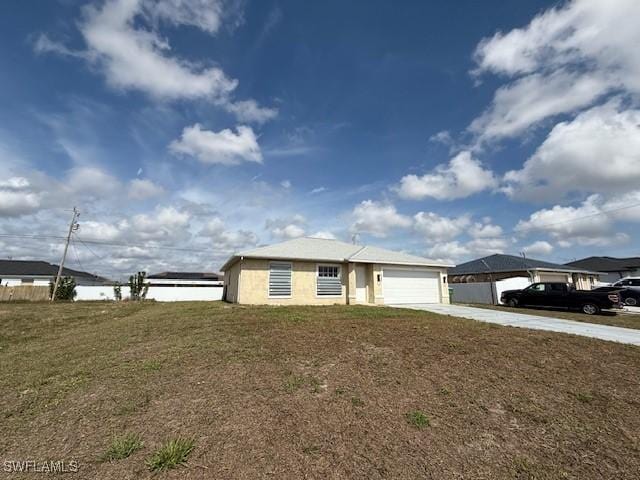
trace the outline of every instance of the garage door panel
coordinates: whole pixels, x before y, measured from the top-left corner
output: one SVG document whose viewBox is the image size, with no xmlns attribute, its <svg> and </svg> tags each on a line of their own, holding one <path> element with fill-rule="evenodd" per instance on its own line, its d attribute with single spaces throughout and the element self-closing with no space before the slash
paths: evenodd
<svg viewBox="0 0 640 480">
<path fill-rule="evenodd" d="M 428 303 L 440 303 L 440 276 L 439 272 L 430 270 L 418 270 L 383 268 L 383 289 L 384 303 L 389 304 Z"/>
</svg>

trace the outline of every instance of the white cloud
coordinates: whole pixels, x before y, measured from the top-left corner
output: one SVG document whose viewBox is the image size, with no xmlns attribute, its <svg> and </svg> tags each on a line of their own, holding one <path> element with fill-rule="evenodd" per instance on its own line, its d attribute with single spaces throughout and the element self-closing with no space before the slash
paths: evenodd
<svg viewBox="0 0 640 480">
<path fill-rule="evenodd" d="M 133 199 L 145 199 L 158 196 L 164 193 L 164 189 L 160 186 L 157 185 L 150 180 L 146 179 L 134 179 L 130 182 L 129 187 L 128 196 Z"/>
<path fill-rule="evenodd" d="M 228 251 L 233 252 L 243 248 L 256 245 L 258 241 L 257 236 L 253 232 L 245 230 L 239 230 L 233 231 L 228 229 L 225 225 L 224 221 L 219 217 L 214 217 L 207 222 L 205 227 L 201 233 L 211 238 L 214 243 L 213 248 L 217 251 Z"/>
<path fill-rule="evenodd" d="M 458 241 L 450 241 L 452 242 L 439 243 L 431 247 L 428 251 L 428 256 L 435 259 L 447 261 L 453 261 L 457 259 L 467 257 L 471 253 L 469 249 Z"/>
<path fill-rule="evenodd" d="M 229 112 L 234 114 L 240 122 L 253 122 L 261 124 L 276 117 L 278 113 L 278 109 L 272 108 L 260 107 L 255 100 L 250 100 L 231 102 L 227 102 L 225 108 Z"/>
<path fill-rule="evenodd" d="M 94 197 L 106 197 L 116 192 L 121 186 L 120 182 L 114 177 L 100 168 L 89 166 L 72 167 L 67 173 L 67 177 L 65 183 L 70 191 L 76 194 L 82 194 Z"/>
<path fill-rule="evenodd" d="M 547 75 L 533 74 L 519 79 L 507 86 L 502 87 L 497 90 L 491 107 L 471 123 L 469 130 L 479 136 L 478 142 L 518 135 L 543 120 L 562 113 L 572 112 L 589 105 L 609 90 L 611 86 L 607 79 L 594 75 L 586 75 L 564 70 L 559 70 Z"/>
<path fill-rule="evenodd" d="M 230 3 L 218 0 L 107 0 L 102 3 L 85 6 L 83 19 L 79 23 L 79 28 L 86 44 L 86 50 L 74 51 L 42 34 L 36 41 L 34 47 L 37 53 L 51 53 L 81 58 L 103 74 L 109 86 L 121 90 L 136 90 L 162 100 L 201 99 L 211 101 L 233 114 L 241 121 L 262 123 L 276 116 L 277 109 L 260 107 L 254 99 L 235 101 L 230 97 L 239 81 L 228 77 L 220 67 L 187 60 L 173 54 L 168 39 L 159 32 L 160 25 L 193 27 L 212 35 L 217 33 L 225 17 L 225 7 Z"/>
<path fill-rule="evenodd" d="M 537 16 L 525 28 L 517 28 L 506 33 L 498 32 L 491 38 L 482 40 L 475 51 L 477 67 L 475 73 L 491 72 L 515 78 L 514 83 L 498 90 L 491 108 L 471 125 L 471 129 L 483 139 L 514 135 L 539 121 L 554 115 L 573 112 L 589 105 L 607 91 L 621 90 L 634 94 L 640 93 L 640 58 L 637 53 L 640 35 L 636 20 L 640 15 L 640 3 L 635 0 L 575 0 L 565 3 L 563 7 L 551 9 Z"/>
<path fill-rule="evenodd" d="M 418 200 L 430 197 L 440 200 L 448 200 L 466 197 L 495 187 L 497 182 L 492 171 L 484 168 L 480 162 L 472 157 L 470 152 L 464 151 L 454 157 L 447 165 L 443 164 L 436 167 L 433 172 L 421 176 L 409 175 L 402 178 L 396 189 L 401 198 Z"/>
<path fill-rule="evenodd" d="M 561 240 L 584 245 L 610 245 L 619 243 L 627 237 L 623 234 L 614 232 L 614 218 L 603 210 L 603 198 L 598 195 L 591 195 L 579 207 L 557 205 L 551 208 L 537 211 L 531 214 L 528 220 L 522 220 L 515 226 L 515 231 L 520 234 L 525 235 L 536 232 L 546 233 L 556 240 Z"/>
<path fill-rule="evenodd" d="M 208 164 L 236 165 L 246 162 L 262 163 L 262 154 L 256 136 L 251 127 L 245 126 L 238 126 L 235 133 L 229 129 L 224 129 L 219 132 L 215 132 L 202 129 L 200 124 L 197 123 L 190 127 L 185 127 L 179 140 L 174 140 L 169 147 L 171 153 L 187 155 L 195 157 L 203 163 Z"/>
<path fill-rule="evenodd" d="M 497 253 L 505 253 L 505 250 L 510 246 L 510 242 L 504 238 L 476 238 L 466 243 L 466 246 L 474 256 L 484 256 Z"/>
<path fill-rule="evenodd" d="M 41 205 L 41 199 L 39 194 L 26 189 L 30 186 L 28 185 L 14 189 L 8 189 L 0 186 L 0 217 L 14 217 L 29 214 L 38 210 Z"/>
<path fill-rule="evenodd" d="M 355 206 L 352 212 L 353 222 L 350 230 L 354 233 L 368 233 L 377 237 L 385 237 L 391 230 L 399 228 L 407 228 L 411 226 L 412 222 L 410 218 L 397 212 L 396 207 L 390 204 L 385 204 L 370 200 L 366 200 Z"/>
<path fill-rule="evenodd" d="M 557 124 L 537 150 L 525 163 L 521 170 L 511 171 L 505 175 L 506 187 L 505 191 L 513 198 L 536 199 L 559 199 L 576 192 L 586 193 L 595 192 L 617 192 L 633 189 L 640 185 L 640 110 L 620 110 L 620 102 L 612 101 L 602 106 L 595 107 L 578 115 L 574 120 Z"/>
<path fill-rule="evenodd" d="M 332 232 L 322 230 L 324 231 L 318 231 L 310 235 L 309 236 L 313 238 L 326 239 L 332 240 L 336 239 L 336 237 Z"/>
<path fill-rule="evenodd" d="M 524 247 L 523 246 L 523 251 L 528 255 L 534 255 L 532 256 L 538 255 L 542 256 L 549 255 L 553 250 L 553 246 L 549 242 L 545 241 L 536 241 Z"/>
<path fill-rule="evenodd" d="M 440 242 L 453 239 L 462 233 L 470 223 L 470 217 L 466 215 L 454 218 L 444 217 L 432 212 L 418 212 L 414 217 L 414 229 L 421 234 L 425 236 L 428 242 Z"/>
<path fill-rule="evenodd" d="M 301 237 L 305 235 L 306 219 L 300 215 L 294 215 L 293 217 L 287 218 L 269 219 L 265 222 L 265 226 L 270 232 L 271 236 L 279 240 L 286 240 Z"/>
<path fill-rule="evenodd" d="M 498 225 L 494 225 L 488 222 L 484 223 L 480 223 L 476 222 L 468 230 L 468 232 L 471 237 L 478 239 L 497 237 L 500 237 L 503 233 L 503 229 Z"/>
<path fill-rule="evenodd" d="M 138 237 L 145 239 L 178 241 L 182 238 L 188 237 L 189 233 L 187 228 L 189 224 L 190 216 L 188 212 L 180 211 L 173 206 L 156 208 L 155 212 L 134 215 L 131 220 L 131 227 Z"/>
<path fill-rule="evenodd" d="M 327 188 L 323 186 L 319 187 L 317 187 L 311 190 L 309 193 L 313 195 L 321 193 L 327 190 Z"/>
<path fill-rule="evenodd" d="M 286 179 L 282 181 L 281 180 L 280 184 L 283 188 L 288 189 L 290 189 L 292 186 L 292 184 L 290 180 Z"/>
</svg>

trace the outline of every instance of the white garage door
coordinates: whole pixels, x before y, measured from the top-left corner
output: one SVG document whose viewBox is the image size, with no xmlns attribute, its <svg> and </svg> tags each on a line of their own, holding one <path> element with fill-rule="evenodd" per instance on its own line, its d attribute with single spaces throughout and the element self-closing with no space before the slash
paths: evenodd
<svg viewBox="0 0 640 480">
<path fill-rule="evenodd" d="M 384 304 L 429 303 L 440 303 L 440 276 L 439 272 L 420 269 L 405 269 L 383 268 L 383 288 Z"/>
</svg>

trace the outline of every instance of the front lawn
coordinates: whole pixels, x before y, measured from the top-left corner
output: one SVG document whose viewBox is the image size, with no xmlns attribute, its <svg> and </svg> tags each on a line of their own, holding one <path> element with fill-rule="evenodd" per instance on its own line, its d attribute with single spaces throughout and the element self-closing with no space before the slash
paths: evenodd
<svg viewBox="0 0 640 480">
<path fill-rule="evenodd" d="M 212 303 L 94 303 L 64 304 L 0 304 L 0 450 L 3 461 L 78 461 L 79 474 L 70 476 L 84 479 L 177 478 L 398 478 L 573 479 L 600 478 L 632 479 L 640 469 L 640 348 L 567 335 L 498 326 L 419 311 L 369 307 L 246 307 Z"/>
</svg>

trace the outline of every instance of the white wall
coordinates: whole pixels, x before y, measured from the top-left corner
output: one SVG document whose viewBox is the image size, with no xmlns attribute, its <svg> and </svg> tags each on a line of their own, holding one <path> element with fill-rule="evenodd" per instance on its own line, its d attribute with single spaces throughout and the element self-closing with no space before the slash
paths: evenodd
<svg viewBox="0 0 640 480">
<path fill-rule="evenodd" d="M 496 297 L 499 304 L 500 302 L 500 297 L 502 293 L 507 290 L 513 290 L 522 289 L 528 287 L 533 282 L 527 277 L 514 277 L 502 280 L 496 282 L 495 288 L 497 296 Z"/>
<path fill-rule="evenodd" d="M 150 286 L 146 298 L 164 302 L 175 301 L 214 301 L 222 299 L 223 286 L 201 287 L 158 287 Z M 113 286 L 76 286 L 76 300 L 114 300 L 114 291 Z M 122 298 L 125 299 L 129 297 L 129 287 L 123 286 L 121 288 Z"/>
<path fill-rule="evenodd" d="M 222 300 L 223 286 L 201 287 L 162 287 L 150 286 L 146 298 L 155 300 L 168 302 L 173 301 L 213 301 Z"/>
</svg>

